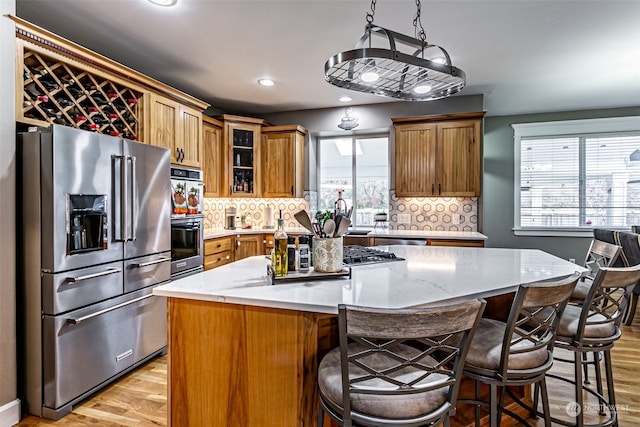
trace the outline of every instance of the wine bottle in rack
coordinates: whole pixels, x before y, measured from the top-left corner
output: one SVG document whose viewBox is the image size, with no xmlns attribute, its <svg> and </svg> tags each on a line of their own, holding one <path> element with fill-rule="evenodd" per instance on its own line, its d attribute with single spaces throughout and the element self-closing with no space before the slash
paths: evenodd
<svg viewBox="0 0 640 427">
<path fill-rule="evenodd" d="M 34 82 L 31 82 L 24 86 L 24 90 L 30 95 L 34 98 L 45 95 L 40 89 Z"/>
<path fill-rule="evenodd" d="M 58 104 L 62 107 L 74 106 L 75 104 L 74 102 L 66 98 L 62 97 L 56 97 L 55 99 Z"/>
<path fill-rule="evenodd" d="M 76 97 L 79 97 L 83 95 L 87 95 L 89 94 L 89 90 L 84 87 L 79 87 L 75 82 L 71 82 L 67 87 L 67 89 L 70 93 Z"/>
<path fill-rule="evenodd" d="M 101 104 L 106 104 L 109 102 L 99 91 L 95 91 L 90 95 L 96 103 Z"/>
<path fill-rule="evenodd" d="M 28 68 L 31 75 L 37 78 L 37 77 L 46 75 L 48 72 L 47 70 L 42 67 L 43 68 L 39 68 L 34 66 L 27 65 L 27 69 Z"/>
<path fill-rule="evenodd" d="M 48 90 L 50 91 L 59 89 L 59 85 L 54 80 L 51 76 L 47 76 L 39 79 L 40 83 Z"/>
</svg>

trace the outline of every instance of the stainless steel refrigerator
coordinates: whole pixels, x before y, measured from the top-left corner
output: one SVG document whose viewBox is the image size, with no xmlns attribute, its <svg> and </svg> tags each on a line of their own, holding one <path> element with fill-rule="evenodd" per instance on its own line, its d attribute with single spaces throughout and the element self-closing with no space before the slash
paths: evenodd
<svg viewBox="0 0 640 427">
<path fill-rule="evenodd" d="M 168 150 L 114 137 L 52 124 L 50 130 L 18 133 L 18 172 L 17 217 L 20 223 L 17 235 L 18 259 L 18 322 L 20 373 L 19 392 L 28 413 L 56 420 L 70 412 L 74 404 L 166 349 L 166 300 L 152 295 L 153 287 L 171 280 L 170 197 L 170 154 Z"/>
</svg>

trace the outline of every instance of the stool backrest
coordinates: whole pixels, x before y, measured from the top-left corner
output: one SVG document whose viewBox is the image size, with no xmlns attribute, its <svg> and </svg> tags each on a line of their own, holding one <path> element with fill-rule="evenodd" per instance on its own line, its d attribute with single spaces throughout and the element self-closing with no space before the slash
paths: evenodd
<svg viewBox="0 0 640 427">
<path fill-rule="evenodd" d="M 438 414 L 455 410 L 460 379 L 470 342 L 486 304 L 485 300 L 471 300 L 463 303 L 435 308 L 382 309 L 345 305 L 339 305 L 339 334 L 341 358 L 344 420 L 351 419 L 351 398 L 358 394 L 403 395 L 441 389 L 447 392 L 447 402 L 439 409 Z M 391 351 L 388 347 L 404 343 L 420 350 L 419 355 L 413 355 L 408 359 Z M 379 357 L 395 359 L 393 368 L 377 369 L 375 362 Z M 366 382 L 374 378 L 387 383 L 383 387 L 368 388 Z M 350 350 L 349 342 L 359 342 L 357 353 Z M 411 367 L 411 374 L 406 376 L 397 374 L 407 367 Z"/>
<path fill-rule="evenodd" d="M 527 378 L 547 370 L 552 362 L 552 352 L 560 318 L 572 293 L 575 286 L 580 278 L 581 274 L 577 272 L 572 275 L 556 281 L 544 281 L 520 285 L 516 293 L 507 322 L 503 342 L 499 373 L 504 378 Z M 536 370 L 518 369 L 519 361 L 529 357 L 541 359 L 541 363 L 536 364 Z"/>
<path fill-rule="evenodd" d="M 587 252 L 584 264 L 585 267 L 589 269 L 588 276 L 594 278 L 599 268 L 612 266 L 617 262 L 622 249 L 621 246 L 596 239 L 593 239 Z"/>
<path fill-rule="evenodd" d="M 640 264 L 630 267 L 604 267 L 599 269 L 592 285 L 583 303 L 575 339 L 579 343 L 590 343 L 588 328 L 603 327 L 611 324 L 615 326 L 616 333 L 610 337 L 613 341 L 619 334 L 619 326 L 628 304 L 633 289 L 640 279 Z M 603 337 L 598 337 L 596 341 L 601 342 Z"/>
</svg>

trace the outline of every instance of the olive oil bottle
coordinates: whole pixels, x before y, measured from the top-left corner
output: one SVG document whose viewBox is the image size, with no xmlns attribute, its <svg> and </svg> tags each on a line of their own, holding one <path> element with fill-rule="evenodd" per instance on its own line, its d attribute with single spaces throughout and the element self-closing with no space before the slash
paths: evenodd
<svg viewBox="0 0 640 427">
<path fill-rule="evenodd" d="M 288 273 L 288 265 L 287 248 L 288 240 L 286 232 L 284 230 L 284 221 L 282 217 L 282 211 L 280 211 L 280 216 L 278 220 L 278 227 L 274 235 L 274 251 L 272 259 L 272 262 L 276 277 L 286 276 Z"/>
</svg>

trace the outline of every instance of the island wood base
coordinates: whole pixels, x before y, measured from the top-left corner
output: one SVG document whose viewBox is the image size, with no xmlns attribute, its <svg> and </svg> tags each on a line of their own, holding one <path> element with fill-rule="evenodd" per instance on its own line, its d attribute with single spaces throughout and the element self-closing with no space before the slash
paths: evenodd
<svg viewBox="0 0 640 427">
<path fill-rule="evenodd" d="M 323 355 L 337 345 L 337 317 L 333 315 L 175 298 L 168 298 L 168 396 L 169 400 L 168 425 L 173 427 L 188 426 L 306 427 L 317 425 L 317 366 Z M 452 425 L 466 425 L 472 421 L 473 406 L 460 407 Z M 461 394 L 473 391 L 472 382 L 462 387 Z M 336 426 L 327 419 L 324 426 Z M 529 399 L 528 387 L 523 391 Z"/>
</svg>

